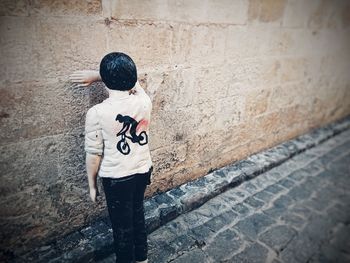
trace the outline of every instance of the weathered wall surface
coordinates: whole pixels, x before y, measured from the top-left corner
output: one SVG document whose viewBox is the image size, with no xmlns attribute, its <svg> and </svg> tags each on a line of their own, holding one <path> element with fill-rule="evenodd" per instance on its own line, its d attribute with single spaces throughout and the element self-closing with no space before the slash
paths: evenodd
<svg viewBox="0 0 350 263">
<path fill-rule="evenodd" d="M 0 90 L 1 214 L 1 248 L 12 250 L 15 246 L 24 250 L 65 234 L 101 215 L 105 207 L 104 198 L 97 206 L 91 203 L 88 196 L 88 186 L 84 167 L 83 130 L 86 110 L 106 97 L 100 84 L 89 89 L 75 88 L 68 81 L 68 74 L 77 69 L 97 69 L 102 56 L 109 51 L 122 51 L 130 54 L 138 65 L 140 82 L 151 97 L 154 105 L 152 119 L 150 141 L 155 168 L 154 179 L 146 194 L 149 196 L 158 191 L 163 191 L 203 175 L 210 170 L 226 165 L 268 147 L 350 114 L 350 3 L 346 1 L 310 0 L 239 0 L 235 1 L 221 0 L 162 1 L 112 0 L 69 1 L 43 0 L 9 0 L 0 2 L 1 84 Z"/>
</svg>

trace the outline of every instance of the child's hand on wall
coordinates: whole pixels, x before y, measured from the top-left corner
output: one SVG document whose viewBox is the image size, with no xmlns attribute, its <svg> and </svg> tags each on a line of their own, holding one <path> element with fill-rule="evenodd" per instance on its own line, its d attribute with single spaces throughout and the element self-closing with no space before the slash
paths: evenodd
<svg viewBox="0 0 350 263">
<path fill-rule="evenodd" d="M 101 79 L 100 75 L 98 71 L 90 70 L 79 70 L 81 71 L 76 71 L 69 76 L 69 78 L 71 81 L 71 82 L 79 84 L 76 86 L 81 87 L 86 87 L 90 85 L 92 83 L 96 81 L 100 81 Z"/>
</svg>

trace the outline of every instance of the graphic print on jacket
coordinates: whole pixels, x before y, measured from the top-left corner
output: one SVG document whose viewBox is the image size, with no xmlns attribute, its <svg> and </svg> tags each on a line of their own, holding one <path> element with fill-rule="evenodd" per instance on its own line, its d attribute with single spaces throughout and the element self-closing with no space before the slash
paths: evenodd
<svg viewBox="0 0 350 263">
<path fill-rule="evenodd" d="M 137 143 L 140 145 L 144 145 L 148 143 L 148 136 L 145 131 L 142 131 L 138 136 L 136 133 L 139 122 L 138 122 L 130 116 L 118 114 L 115 120 L 121 122 L 119 123 L 123 123 L 123 125 L 122 129 L 118 132 L 116 136 L 120 136 L 120 140 L 118 142 L 116 147 L 122 154 L 126 155 L 130 153 L 130 147 L 128 143 L 127 138 L 131 140 L 132 143 Z M 127 131 L 129 131 L 131 136 L 126 135 Z"/>
</svg>

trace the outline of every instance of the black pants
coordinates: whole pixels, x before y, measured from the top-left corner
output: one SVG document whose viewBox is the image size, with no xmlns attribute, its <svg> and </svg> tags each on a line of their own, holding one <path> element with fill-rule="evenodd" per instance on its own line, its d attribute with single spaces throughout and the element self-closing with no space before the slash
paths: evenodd
<svg viewBox="0 0 350 263">
<path fill-rule="evenodd" d="M 145 225 L 144 207 L 143 205 L 145 189 L 151 183 L 151 179 L 150 179 L 153 168 L 152 166 L 148 173 L 135 174 L 121 178 L 108 178 L 102 177 L 102 182 L 105 194 L 109 214 L 112 225 L 115 252 L 116 254 L 116 263 L 130 263 L 135 261 L 142 261 L 147 259 L 148 246 L 147 243 L 147 235 Z"/>
</svg>

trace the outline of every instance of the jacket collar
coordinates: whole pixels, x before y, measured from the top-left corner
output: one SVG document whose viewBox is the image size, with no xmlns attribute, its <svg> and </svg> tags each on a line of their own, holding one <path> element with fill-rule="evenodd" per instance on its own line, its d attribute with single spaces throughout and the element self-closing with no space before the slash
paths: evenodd
<svg viewBox="0 0 350 263">
<path fill-rule="evenodd" d="M 116 99 L 124 99 L 129 97 L 130 96 L 128 91 L 114 90 L 108 89 L 107 87 L 107 90 L 109 94 L 109 98 Z"/>
</svg>

